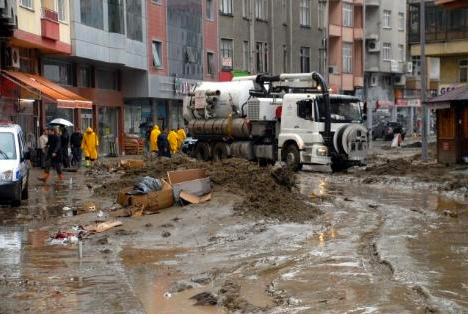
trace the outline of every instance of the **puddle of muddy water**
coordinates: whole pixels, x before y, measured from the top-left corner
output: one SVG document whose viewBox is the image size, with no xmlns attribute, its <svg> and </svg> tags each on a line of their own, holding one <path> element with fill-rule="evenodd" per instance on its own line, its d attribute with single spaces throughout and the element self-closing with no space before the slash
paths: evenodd
<svg viewBox="0 0 468 314">
<path fill-rule="evenodd" d="M 142 249 L 127 247 L 122 249 L 120 255 L 128 273 L 136 294 L 143 305 L 147 314 L 177 314 L 181 313 L 202 314 L 221 314 L 226 312 L 222 308 L 215 306 L 194 306 L 195 301 L 189 299 L 193 296 L 201 292 L 210 291 L 210 287 L 199 287 L 176 293 L 167 294 L 168 289 L 175 283 L 182 278 L 176 268 L 178 256 L 182 254 L 187 254 L 190 250 L 183 248 L 177 248 L 156 250 Z"/>
</svg>

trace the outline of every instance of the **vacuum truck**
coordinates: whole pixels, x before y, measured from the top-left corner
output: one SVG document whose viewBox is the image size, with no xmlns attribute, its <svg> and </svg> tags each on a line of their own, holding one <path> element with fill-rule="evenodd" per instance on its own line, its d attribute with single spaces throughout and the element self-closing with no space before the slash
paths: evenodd
<svg viewBox="0 0 468 314">
<path fill-rule="evenodd" d="M 362 124 L 365 118 L 361 113 L 361 104 L 359 99 L 351 96 L 330 94 L 327 84 L 319 72 L 311 73 L 289 73 L 278 75 L 260 75 L 235 78 L 229 82 L 202 82 L 185 97 L 183 106 L 184 116 L 190 135 L 197 140 L 192 151 L 192 156 L 203 161 L 211 160 L 216 161 L 232 157 L 242 158 L 252 161 L 256 161 L 262 165 L 271 164 L 281 161 L 296 171 L 302 169 L 302 165 L 329 165 L 335 171 L 342 170 L 354 165 L 365 165 L 368 149 L 368 131 Z"/>
</svg>

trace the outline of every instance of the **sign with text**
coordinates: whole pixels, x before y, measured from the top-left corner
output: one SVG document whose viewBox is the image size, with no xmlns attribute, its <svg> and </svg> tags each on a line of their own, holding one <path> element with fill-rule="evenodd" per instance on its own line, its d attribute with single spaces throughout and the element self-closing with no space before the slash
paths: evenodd
<svg viewBox="0 0 468 314">
<path fill-rule="evenodd" d="M 421 107 L 421 100 L 419 99 L 398 99 L 396 103 L 396 106 L 399 107 Z"/>
<path fill-rule="evenodd" d="M 444 95 L 458 88 L 467 85 L 465 84 L 459 83 L 461 84 L 440 84 L 439 86 L 438 95 Z"/>
</svg>

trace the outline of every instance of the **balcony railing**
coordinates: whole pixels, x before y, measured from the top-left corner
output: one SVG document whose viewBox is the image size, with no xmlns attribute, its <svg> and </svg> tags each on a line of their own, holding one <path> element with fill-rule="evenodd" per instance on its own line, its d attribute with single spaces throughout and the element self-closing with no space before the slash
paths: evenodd
<svg viewBox="0 0 468 314">
<path fill-rule="evenodd" d="M 59 23 L 58 22 L 58 14 L 56 11 L 46 8 L 42 8 L 41 13 L 42 11 L 41 17 L 42 19 L 46 19 L 51 21 Z"/>
<path fill-rule="evenodd" d="M 41 27 L 42 37 L 45 38 L 52 40 L 57 41 L 60 39 L 60 35 L 58 18 L 58 14 L 57 12 L 47 8 L 42 8 L 41 13 Z"/>
</svg>

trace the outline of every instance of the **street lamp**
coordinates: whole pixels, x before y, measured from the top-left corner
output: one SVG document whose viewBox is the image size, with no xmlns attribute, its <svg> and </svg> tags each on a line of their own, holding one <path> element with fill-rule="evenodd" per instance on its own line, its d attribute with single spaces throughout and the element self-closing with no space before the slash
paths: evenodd
<svg viewBox="0 0 468 314">
<path fill-rule="evenodd" d="M 426 102 L 427 98 L 426 94 L 427 84 L 427 72 L 426 63 L 425 44 L 426 40 L 425 35 L 425 0 L 420 0 L 420 47 L 421 69 L 421 98 L 423 114 L 422 121 L 422 160 L 427 162 L 428 158 L 428 110 Z"/>
</svg>

